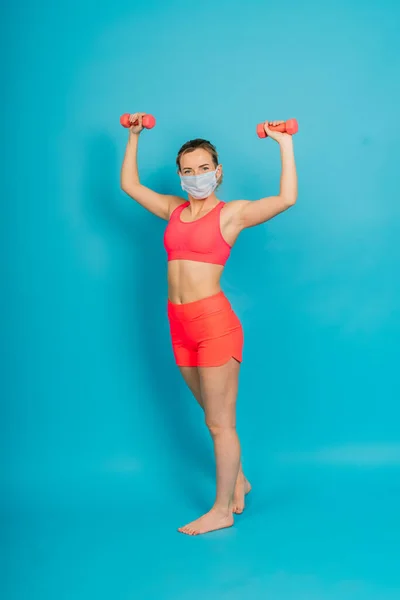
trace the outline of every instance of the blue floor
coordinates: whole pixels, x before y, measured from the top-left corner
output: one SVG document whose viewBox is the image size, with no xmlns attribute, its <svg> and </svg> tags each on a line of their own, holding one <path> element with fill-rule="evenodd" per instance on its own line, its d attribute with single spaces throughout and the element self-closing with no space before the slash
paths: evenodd
<svg viewBox="0 0 400 600">
<path fill-rule="evenodd" d="M 327 468 L 270 465 L 267 473 L 255 473 L 246 511 L 229 530 L 192 538 L 177 533 L 175 528 L 207 509 L 213 493 L 212 477 L 190 473 L 180 491 L 167 488 L 168 474 L 160 475 L 163 489 L 156 489 L 156 472 L 147 483 L 139 477 L 126 476 L 107 488 L 82 482 L 81 489 L 54 492 L 52 502 L 4 510 L 2 530 L 7 534 L 2 539 L 5 570 L 5 600 L 85 600 L 90 598 L 121 600 L 330 600 L 398 600 L 400 596 L 399 504 L 400 481 L 398 468 L 364 469 L 332 466 Z"/>
</svg>

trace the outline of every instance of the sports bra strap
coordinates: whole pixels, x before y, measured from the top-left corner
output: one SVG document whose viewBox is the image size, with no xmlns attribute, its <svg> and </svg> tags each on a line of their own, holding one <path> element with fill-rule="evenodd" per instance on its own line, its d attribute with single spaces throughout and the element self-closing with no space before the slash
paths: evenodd
<svg viewBox="0 0 400 600">
<path fill-rule="evenodd" d="M 172 211 L 170 215 L 169 220 L 171 220 L 173 216 L 175 217 L 180 215 L 184 208 L 185 208 L 191 203 L 188 201 L 185 202 L 179 205 Z"/>
</svg>

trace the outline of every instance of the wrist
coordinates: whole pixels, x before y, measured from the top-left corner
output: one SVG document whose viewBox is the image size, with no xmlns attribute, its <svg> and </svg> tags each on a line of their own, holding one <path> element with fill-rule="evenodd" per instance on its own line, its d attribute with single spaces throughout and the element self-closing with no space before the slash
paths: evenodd
<svg viewBox="0 0 400 600">
<path fill-rule="evenodd" d="M 139 133 L 135 133 L 131 131 L 129 133 L 129 142 L 137 143 L 139 139 Z"/>
<path fill-rule="evenodd" d="M 293 146 L 293 140 L 291 135 L 284 135 L 281 139 L 279 143 L 281 148 L 292 148 Z"/>
</svg>

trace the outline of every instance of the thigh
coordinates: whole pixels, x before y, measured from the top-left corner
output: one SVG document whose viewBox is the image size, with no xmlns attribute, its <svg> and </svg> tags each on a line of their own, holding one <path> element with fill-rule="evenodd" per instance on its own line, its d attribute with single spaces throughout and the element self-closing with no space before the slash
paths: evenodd
<svg viewBox="0 0 400 600">
<path fill-rule="evenodd" d="M 197 352 L 197 363 L 198 367 L 223 367 L 228 364 L 231 357 L 241 364 L 242 359 L 244 339 L 242 326 L 240 321 L 231 308 L 229 308 L 212 315 L 204 320 L 203 328 L 199 342 Z M 221 371 L 224 375 L 227 370 L 235 370 L 234 362 L 232 367 L 229 366 Z"/>
<path fill-rule="evenodd" d="M 197 352 L 195 346 L 189 341 L 185 335 L 184 328 L 182 324 L 179 320 L 169 317 L 169 326 L 173 352 L 176 363 L 180 368 L 184 366 L 190 368 L 197 366 Z"/>
<path fill-rule="evenodd" d="M 208 425 L 220 427 L 236 427 L 236 405 L 239 377 L 240 363 L 232 357 L 224 365 L 216 367 L 199 367 L 200 389 L 206 416 L 206 420 Z"/>
<path fill-rule="evenodd" d="M 179 369 L 187 385 L 200 405 L 203 406 L 201 394 L 200 381 L 199 371 L 197 367 L 192 367 L 180 366 Z"/>
</svg>

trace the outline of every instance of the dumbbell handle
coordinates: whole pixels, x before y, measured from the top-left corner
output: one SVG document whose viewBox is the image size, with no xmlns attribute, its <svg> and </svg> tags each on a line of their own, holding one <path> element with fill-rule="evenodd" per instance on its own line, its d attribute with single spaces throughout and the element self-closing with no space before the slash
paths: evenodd
<svg viewBox="0 0 400 600">
<path fill-rule="evenodd" d="M 130 116 L 132 116 L 128 113 L 124 113 L 120 118 L 120 122 L 123 127 L 127 128 L 138 125 L 139 121 L 137 120 L 133 123 L 130 122 Z M 149 129 L 153 128 L 155 125 L 156 121 L 154 116 L 147 114 L 145 115 L 144 115 L 142 119 L 142 123 L 144 128 Z"/>
<path fill-rule="evenodd" d="M 287 121 L 278 125 L 274 125 L 268 126 L 271 131 L 275 131 L 283 133 L 287 133 L 293 135 L 298 132 L 298 123 L 296 119 L 291 119 Z M 258 137 L 263 138 L 267 137 L 264 127 L 264 123 L 258 124 L 256 129 Z"/>
</svg>

